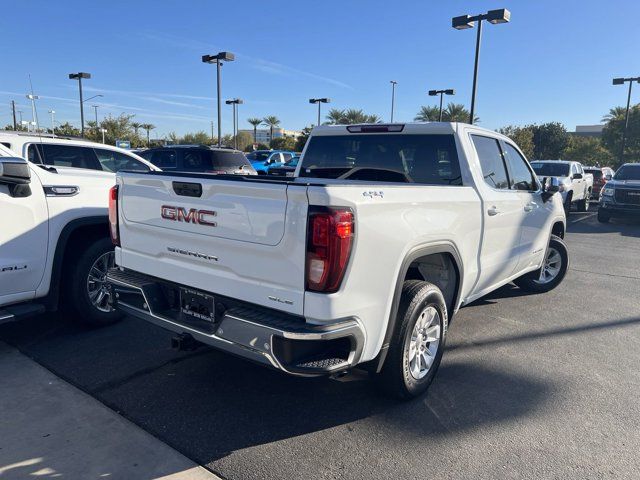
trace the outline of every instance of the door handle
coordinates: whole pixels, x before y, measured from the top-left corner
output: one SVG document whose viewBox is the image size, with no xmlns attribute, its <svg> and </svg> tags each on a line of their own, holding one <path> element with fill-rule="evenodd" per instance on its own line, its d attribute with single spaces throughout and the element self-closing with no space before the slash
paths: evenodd
<svg viewBox="0 0 640 480">
<path fill-rule="evenodd" d="M 487 212 L 489 216 L 494 216 L 498 214 L 499 212 L 499 211 L 496 206 L 491 206 L 493 207 L 489 208 Z"/>
<path fill-rule="evenodd" d="M 527 212 L 531 212 L 533 209 L 535 204 L 529 203 L 524 206 L 524 211 Z"/>
</svg>

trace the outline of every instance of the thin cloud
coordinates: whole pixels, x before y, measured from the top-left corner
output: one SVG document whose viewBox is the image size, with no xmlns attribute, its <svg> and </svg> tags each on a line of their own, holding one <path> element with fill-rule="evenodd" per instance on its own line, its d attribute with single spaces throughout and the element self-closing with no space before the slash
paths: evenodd
<svg viewBox="0 0 640 480">
<path fill-rule="evenodd" d="M 303 76 L 334 85 L 346 89 L 353 90 L 353 87 L 343 82 L 338 80 L 302 70 L 282 64 L 264 59 L 254 57 L 241 53 L 237 53 L 237 57 L 247 59 L 249 66 L 266 73 L 279 75 L 298 76 Z M 181 48 L 188 48 L 194 50 L 204 51 L 206 49 L 210 49 L 217 50 L 211 44 L 178 36 L 167 34 L 159 34 L 148 32 L 139 32 L 138 35 L 145 39 L 169 44 Z"/>
</svg>

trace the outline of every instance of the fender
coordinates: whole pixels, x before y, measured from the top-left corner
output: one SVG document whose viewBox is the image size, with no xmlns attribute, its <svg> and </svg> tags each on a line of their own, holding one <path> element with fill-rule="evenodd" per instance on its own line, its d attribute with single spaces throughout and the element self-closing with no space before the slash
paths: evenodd
<svg viewBox="0 0 640 480">
<path fill-rule="evenodd" d="M 54 253 L 51 274 L 49 291 L 47 295 L 43 300 L 47 310 L 57 310 L 60 293 L 60 283 L 63 267 L 64 253 L 70 238 L 73 233 L 80 228 L 91 226 L 104 226 L 106 235 L 108 237 L 108 215 L 102 216 L 91 216 L 72 220 L 64 226 L 58 238 Z"/>
<path fill-rule="evenodd" d="M 449 322 L 450 322 L 460 302 L 462 281 L 464 276 L 463 265 L 460 254 L 454 244 L 449 242 L 443 242 L 426 245 L 422 245 L 415 247 L 408 252 L 401 264 L 396 281 L 394 293 L 385 336 L 378 357 L 372 361 L 374 363 L 376 373 L 380 372 L 387 355 L 392 335 L 396 326 L 397 316 L 403 283 L 410 265 L 419 258 L 427 255 L 445 253 L 450 254 L 453 258 L 454 267 L 458 276 L 458 284 L 454 296 L 453 304 L 448 306 L 451 310 L 449 314 Z"/>
</svg>

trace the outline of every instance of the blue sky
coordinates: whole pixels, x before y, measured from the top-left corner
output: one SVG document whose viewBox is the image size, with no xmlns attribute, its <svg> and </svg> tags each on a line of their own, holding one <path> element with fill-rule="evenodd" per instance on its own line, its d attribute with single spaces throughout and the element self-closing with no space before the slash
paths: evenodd
<svg viewBox="0 0 640 480">
<path fill-rule="evenodd" d="M 246 103 L 240 106 L 240 128 L 250 128 L 245 118 L 277 115 L 285 128 L 298 129 L 315 122 L 316 111 L 307 98 L 318 96 L 330 97 L 334 108 L 360 108 L 389 120 L 391 79 L 398 81 L 395 120 L 410 121 L 421 106 L 436 103 L 425 91 L 436 88 L 456 88 L 455 101 L 469 106 L 476 30 L 452 30 L 450 17 L 505 7 L 512 11 L 510 24 L 484 25 L 477 104 L 481 125 L 491 129 L 506 125 L 561 121 L 571 130 L 578 124 L 597 124 L 610 107 L 626 102 L 626 89 L 610 85 L 614 76 L 640 76 L 640 30 L 636 24 L 640 13 L 639 0 L 570 0 L 380 1 L 376 0 L 272 1 L 110 1 L 99 4 L 75 1 L 23 1 L 6 4 L 0 21 L 4 38 L 3 73 L 0 77 L 0 125 L 10 123 L 9 101 L 15 99 L 27 120 L 32 116 L 26 98 L 31 73 L 41 124 L 49 125 L 47 110 L 54 108 L 58 120 L 79 124 L 76 83 L 67 79 L 68 72 L 89 71 L 94 77 L 85 82 L 85 97 L 98 94 L 99 115 L 133 113 L 138 121 L 156 124 L 158 137 L 169 132 L 208 131 L 215 114 L 215 66 L 201 64 L 200 55 L 225 50 L 236 53 L 236 61 L 223 67 L 223 98 L 241 97 Z M 231 109 L 223 105 L 223 132 L 231 131 Z M 635 91 L 635 101 L 640 102 L 640 84 Z M 93 120 L 93 110 L 89 108 L 85 116 Z"/>
</svg>

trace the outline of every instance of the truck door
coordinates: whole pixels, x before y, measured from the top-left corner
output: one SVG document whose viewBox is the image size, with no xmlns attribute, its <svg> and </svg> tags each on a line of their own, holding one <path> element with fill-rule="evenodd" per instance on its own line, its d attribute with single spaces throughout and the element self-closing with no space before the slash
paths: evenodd
<svg viewBox="0 0 640 480">
<path fill-rule="evenodd" d="M 48 212 L 45 194 L 39 179 L 34 173 L 34 169 L 39 167 L 29 166 L 31 173 L 30 194 L 17 194 L 10 181 L 5 181 L 4 177 L 0 177 L 0 209 L 2 216 L 0 231 L 0 305 L 11 303 L 32 298 L 43 277 L 47 257 L 48 235 Z M 8 157 L 0 157 L 0 161 L 8 161 Z M 9 170 L 5 167 L 5 173 Z"/>
<path fill-rule="evenodd" d="M 534 173 L 521 153 L 511 144 L 507 142 L 501 142 L 506 156 L 511 189 L 517 192 L 520 199 L 524 216 L 521 228 L 519 254 L 519 261 L 515 272 L 526 270 L 530 266 L 541 264 L 549 239 L 548 220 L 553 212 L 553 201 L 543 202 L 540 186 Z"/>
<path fill-rule="evenodd" d="M 524 218 L 522 200 L 517 191 L 511 189 L 504 156 L 498 140 L 487 136 L 472 134 L 471 138 L 477 154 L 483 179 L 478 185 L 483 199 L 483 235 L 480 250 L 480 273 L 475 291 L 480 292 L 490 288 L 511 275 L 515 271 L 519 258 L 520 240 L 520 231 Z"/>
</svg>

